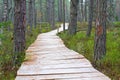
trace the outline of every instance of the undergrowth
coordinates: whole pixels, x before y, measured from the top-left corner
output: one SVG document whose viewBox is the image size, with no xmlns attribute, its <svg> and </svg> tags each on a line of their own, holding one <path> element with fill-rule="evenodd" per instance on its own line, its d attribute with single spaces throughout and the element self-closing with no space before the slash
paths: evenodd
<svg viewBox="0 0 120 80">
<path fill-rule="evenodd" d="M 13 54 L 14 56 L 13 49 L 13 25 L 11 24 L 9 24 L 10 28 L 9 32 L 7 28 L 3 28 L 3 33 L 1 34 L 0 35 L 1 42 L 0 47 L 0 80 L 14 80 L 16 75 L 17 69 L 18 71 L 19 66 L 15 68 L 14 69 L 13 60 Z M 51 30 L 49 24 L 45 23 L 43 23 L 41 24 L 36 26 L 36 28 L 33 28 L 31 32 L 29 26 L 27 27 L 26 34 L 26 50 L 28 47 L 28 45 L 29 47 L 31 43 L 33 43 L 39 33 L 47 32 Z M 24 55 L 22 55 L 22 59 L 19 61 L 23 61 L 24 59 Z M 20 64 L 23 62 L 18 63 Z M 57 23 L 56 25 L 58 25 Z"/>
<path fill-rule="evenodd" d="M 107 30 L 107 51 L 106 55 L 103 59 L 98 62 L 101 64 L 94 64 L 94 33 L 95 35 L 94 31 L 95 32 L 93 28 L 92 32 L 91 37 L 86 37 L 86 31 L 81 31 L 76 34 L 77 35 L 72 36 L 68 35 L 66 30 L 66 33 L 62 33 L 64 32 L 58 34 L 63 40 L 66 46 L 71 49 L 76 51 L 83 55 L 89 60 L 90 60 L 94 67 L 101 71 L 102 72 L 107 75 L 113 80 L 119 80 L 120 78 L 120 50 L 119 52 L 120 46 L 120 36 L 119 38 L 120 34 L 120 28 L 116 27 L 115 27 L 111 30 Z M 80 27 L 80 24 L 79 25 Z"/>
</svg>

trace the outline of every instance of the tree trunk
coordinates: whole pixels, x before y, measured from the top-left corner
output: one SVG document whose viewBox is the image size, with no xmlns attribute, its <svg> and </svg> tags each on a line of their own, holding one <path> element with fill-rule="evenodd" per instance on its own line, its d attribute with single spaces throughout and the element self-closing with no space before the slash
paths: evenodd
<svg viewBox="0 0 120 80">
<path fill-rule="evenodd" d="M 55 29 L 55 4 L 54 6 L 55 2 L 56 1 L 52 0 L 52 5 L 51 14 L 52 12 L 51 17 L 51 23 L 52 29 Z"/>
<path fill-rule="evenodd" d="M 91 34 L 92 27 L 93 15 L 93 9 L 94 1 L 92 0 L 90 0 L 89 5 L 89 18 L 88 25 L 87 36 L 89 37 Z"/>
<path fill-rule="evenodd" d="M 15 22 L 13 20 L 13 15 L 14 17 L 13 12 L 14 14 L 13 4 L 13 0 L 8 0 L 9 4 L 9 8 L 8 13 L 9 17 L 8 15 L 9 19 L 9 21 Z"/>
<path fill-rule="evenodd" d="M 84 19 L 85 17 L 85 22 L 87 22 L 87 2 L 89 1 L 85 0 L 84 9 L 85 9 L 84 12 L 84 17 L 85 15 Z"/>
<path fill-rule="evenodd" d="M 58 0 L 58 18 L 59 22 L 62 22 L 62 18 L 63 12 L 62 14 L 63 10 L 62 7 L 62 2 L 65 0 L 61 1 L 63 0 Z"/>
<path fill-rule="evenodd" d="M 50 21 L 51 15 L 50 17 L 51 13 L 51 9 L 50 11 L 51 5 L 49 4 L 51 4 L 50 0 L 46 0 L 47 2 L 47 12 L 46 10 L 47 16 L 47 23 L 48 21 L 50 25 L 50 23 L 51 19 Z"/>
<path fill-rule="evenodd" d="M 40 0 L 39 0 L 40 6 L 40 16 L 41 14 L 40 18 L 40 22 L 43 22 L 43 13 L 42 2 L 44 1 Z"/>
<path fill-rule="evenodd" d="M 71 0 L 70 13 L 70 22 L 69 27 L 68 31 L 69 29 L 69 34 L 73 35 L 76 34 L 77 28 L 77 11 L 79 0 Z"/>
<path fill-rule="evenodd" d="M 70 1 L 66 0 L 65 4 L 66 4 L 65 8 L 66 6 L 65 13 L 66 14 L 65 17 L 66 17 L 65 21 L 68 22 L 69 22 L 70 18 L 70 4 L 68 2 Z"/>
<path fill-rule="evenodd" d="M 63 30 L 65 33 L 65 0 L 63 0 Z"/>
<path fill-rule="evenodd" d="M 30 28 L 30 33 L 32 31 L 33 25 L 33 0 L 29 0 L 29 5 L 28 3 L 29 7 L 29 9 L 28 13 L 29 11 L 28 16 L 29 14 L 28 18 L 29 16 L 28 21 Z"/>
<path fill-rule="evenodd" d="M 4 10 L 3 21 L 7 21 L 8 19 L 8 0 L 3 0 L 4 6 Z"/>
<path fill-rule="evenodd" d="M 47 13 L 51 16 L 49 16 L 49 20 L 51 28 L 51 29 L 55 29 L 55 17 L 53 16 L 55 16 L 54 12 L 55 14 L 54 9 L 54 2 L 55 4 L 54 0 L 49 0 L 49 13 Z"/>
<path fill-rule="evenodd" d="M 14 0 L 15 7 L 14 10 L 15 8 L 14 15 L 14 50 L 15 56 L 14 57 L 15 61 L 20 57 L 21 57 L 22 54 L 19 53 L 24 53 L 25 49 L 25 34 L 26 20 L 26 0 Z"/>
<path fill-rule="evenodd" d="M 78 13 L 77 11 L 78 15 L 77 20 L 81 22 L 81 1 L 79 0 L 78 9 Z"/>
<path fill-rule="evenodd" d="M 33 0 L 33 25 L 35 29 L 36 27 L 36 11 L 35 0 Z"/>
<path fill-rule="evenodd" d="M 84 15 L 83 4 L 83 0 L 79 0 L 81 1 L 81 21 L 84 21 Z"/>
<path fill-rule="evenodd" d="M 96 0 L 97 6 L 97 10 L 96 8 L 97 11 L 96 16 L 97 14 L 96 21 L 96 27 L 95 40 L 94 55 L 94 57 L 95 61 L 99 60 L 104 57 L 104 56 L 106 53 L 106 19 L 107 15 L 106 12 L 107 4 L 107 0 Z"/>
</svg>

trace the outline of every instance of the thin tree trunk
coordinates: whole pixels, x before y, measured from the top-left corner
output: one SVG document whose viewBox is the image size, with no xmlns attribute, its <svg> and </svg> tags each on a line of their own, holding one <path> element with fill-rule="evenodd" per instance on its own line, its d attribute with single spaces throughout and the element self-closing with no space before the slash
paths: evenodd
<svg viewBox="0 0 120 80">
<path fill-rule="evenodd" d="M 51 28 L 51 29 L 55 29 L 55 17 L 54 6 L 54 2 L 55 4 L 54 0 L 49 0 L 49 5 L 48 3 L 49 7 L 49 13 L 47 14 L 51 15 L 49 17 L 49 21 Z"/>
<path fill-rule="evenodd" d="M 77 20 L 81 22 L 81 0 L 79 0 L 78 9 L 78 13 L 77 11 L 78 15 Z"/>
<path fill-rule="evenodd" d="M 91 34 L 92 27 L 93 15 L 93 9 L 94 1 L 92 0 L 90 0 L 89 5 L 89 18 L 88 25 L 87 36 L 89 37 Z"/>
<path fill-rule="evenodd" d="M 77 12 L 79 0 L 71 0 L 70 13 L 70 22 L 69 27 L 68 31 L 69 29 L 69 34 L 73 35 L 76 34 L 77 30 Z"/>
<path fill-rule="evenodd" d="M 63 0 L 63 30 L 65 33 L 65 0 Z"/>
<path fill-rule="evenodd" d="M 35 0 L 33 0 L 33 25 L 35 29 L 36 27 L 36 9 Z"/>
<path fill-rule="evenodd" d="M 69 22 L 70 18 L 69 19 L 70 13 L 70 7 L 68 1 L 69 0 L 66 0 L 66 1 L 65 5 L 66 4 L 65 8 L 66 6 L 65 13 L 66 14 L 65 17 L 66 17 L 65 21 L 68 22 Z"/>
<path fill-rule="evenodd" d="M 39 0 L 39 9 L 40 19 L 39 17 L 40 24 L 42 21 L 42 17 L 41 19 L 42 15 L 42 11 L 41 13 L 42 6 L 42 4 L 41 0 Z M 46 0 L 46 1 L 47 1 L 48 0 Z"/>
<path fill-rule="evenodd" d="M 14 58 L 15 62 L 18 58 L 20 58 L 22 54 L 20 53 L 24 53 L 25 49 L 25 34 L 26 20 L 26 0 L 14 0 L 15 7 L 14 16 L 14 51 L 15 55 Z"/>
<path fill-rule="evenodd" d="M 63 12 L 62 5 L 63 1 L 62 0 L 58 0 L 58 16 L 59 22 L 62 22 L 62 18 Z"/>
<path fill-rule="evenodd" d="M 33 0 L 29 0 L 29 5 L 28 3 L 29 7 L 29 9 L 28 13 L 29 11 L 28 16 L 29 14 L 28 18 L 29 16 L 28 20 L 29 18 L 28 22 L 30 27 L 30 33 L 32 31 L 33 25 Z"/>
<path fill-rule="evenodd" d="M 81 1 L 81 21 L 84 21 L 84 15 L 83 4 L 83 0 L 79 0 Z"/>
<path fill-rule="evenodd" d="M 84 9 L 84 17 L 85 15 L 84 19 L 85 17 L 85 22 L 87 22 L 87 0 L 85 0 L 85 5 L 84 3 L 85 8 L 84 6 L 85 11 Z"/>
<path fill-rule="evenodd" d="M 94 55 L 94 57 L 95 61 L 99 60 L 104 57 L 104 56 L 106 53 L 106 19 L 107 15 L 106 12 L 107 4 L 107 0 L 96 0 L 97 6 L 97 10 L 96 8 L 97 11 L 96 16 L 97 14 L 96 21 L 96 27 L 95 40 Z"/>
<path fill-rule="evenodd" d="M 51 8 L 50 10 L 51 6 L 50 4 L 51 4 L 50 0 L 46 0 L 47 2 L 47 23 L 48 21 L 50 25 L 50 21 L 51 15 L 50 17 L 51 13 Z"/>
<path fill-rule="evenodd" d="M 4 10 L 3 21 L 7 21 L 8 19 L 8 0 L 3 0 L 4 6 Z"/>
</svg>

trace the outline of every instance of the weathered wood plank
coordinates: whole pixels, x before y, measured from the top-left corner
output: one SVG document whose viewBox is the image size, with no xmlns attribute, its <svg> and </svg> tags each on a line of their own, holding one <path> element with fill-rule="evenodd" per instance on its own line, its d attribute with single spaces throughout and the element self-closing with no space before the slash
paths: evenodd
<svg viewBox="0 0 120 80">
<path fill-rule="evenodd" d="M 23 71 L 24 70 L 19 70 L 17 74 L 20 75 L 37 75 L 50 74 L 62 74 L 60 73 L 64 74 L 75 73 L 85 73 L 98 72 L 98 71 L 93 68 L 73 68 L 59 69 L 42 69 L 35 67 L 34 67 L 30 69 L 27 68 L 27 69 Z"/>
<path fill-rule="evenodd" d="M 27 79 L 31 80 L 35 79 L 33 80 L 40 80 L 53 79 L 57 80 L 61 79 L 65 79 L 68 78 L 68 79 L 72 78 L 70 79 L 74 78 L 78 78 L 79 76 L 79 80 L 82 78 L 93 78 L 93 80 L 95 76 L 95 78 L 98 77 L 103 77 L 104 75 L 103 74 L 95 73 L 78 73 L 76 74 L 61 74 L 47 75 L 42 75 L 28 76 L 18 76 L 16 79 L 18 78 L 18 80 L 27 80 Z"/>
<path fill-rule="evenodd" d="M 85 78 L 77 77 L 79 78 L 72 78 L 60 79 L 56 79 L 59 80 L 111 80 L 107 77 L 97 77 Z M 45 80 L 47 79 L 43 79 L 41 80 Z M 54 80 L 54 79 L 53 78 L 53 80 Z"/>
</svg>

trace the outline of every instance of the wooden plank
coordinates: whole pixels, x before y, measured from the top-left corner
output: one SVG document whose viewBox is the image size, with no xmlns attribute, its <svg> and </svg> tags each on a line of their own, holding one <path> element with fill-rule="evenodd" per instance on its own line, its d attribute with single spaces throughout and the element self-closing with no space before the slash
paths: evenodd
<svg viewBox="0 0 120 80">
<path fill-rule="evenodd" d="M 64 50 L 66 48 L 64 47 L 60 47 L 58 48 L 42 48 L 44 49 L 40 48 L 33 49 L 29 49 L 25 52 L 35 52 L 48 51 L 54 51 L 58 49 L 60 49 L 57 51 L 62 50 Z M 66 49 L 67 50 L 67 47 Z"/>
<path fill-rule="evenodd" d="M 48 65 L 52 64 L 52 65 L 65 64 L 70 64 L 74 63 L 84 65 L 92 65 L 84 59 L 78 60 L 73 60 L 75 59 L 71 60 L 73 59 L 69 60 L 44 60 L 44 59 L 40 61 L 39 59 L 34 59 L 33 57 L 33 60 L 29 60 L 23 63 L 24 65 L 22 66 L 26 65 L 31 66 L 29 65 L 37 65 L 38 63 L 39 66 L 44 65 Z M 82 62 L 85 61 L 87 62 Z M 31 63 L 32 63 L 33 64 L 31 64 Z"/>
<path fill-rule="evenodd" d="M 27 69 L 23 71 L 24 70 L 18 70 L 17 74 L 20 75 L 37 75 L 50 74 L 63 74 L 76 73 L 85 73 L 98 72 L 98 71 L 93 68 L 74 68 L 60 69 L 43 69 L 34 67 L 31 69 Z"/>
<path fill-rule="evenodd" d="M 50 60 L 44 59 L 46 60 L 42 59 L 44 60 L 39 61 L 41 60 L 38 61 L 39 64 L 62 64 L 75 63 L 84 63 L 89 65 L 90 64 L 88 60 L 84 59 L 74 59 L 62 60 Z M 53 55 L 53 57 L 54 57 L 54 56 Z"/>
<path fill-rule="evenodd" d="M 28 65 L 30 66 L 26 65 L 21 66 L 20 70 L 19 69 L 18 74 L 21 73 L 20 71 L 26 71 L 26 73 L 35 72 L 33 71 L 37 69 L 41 71 L 42 70 L 48 70 L 52 69 L 50 70 L 55 69 L 72 69 L 77 68 L 75 69 L 84 68 L 89 68 L 93 67 L 90 65 L 86 65 L 82 64 L 84 65 L 78 64 L 73 63 L 71 64 L 64 64 L 52 65 L 53 64 L 49 65 L 40 65 L 42 66 L 35 64 L 37 65 Z M 23 74 L 24 73 L 22 73 L 22 74 Z"/>
<path fill-rule="evenodd" d="M 15 79 L 20 80 L 25 80 L 23 79 L 27 80 L 26 79 L 30 80 L 34 79 L 35 80 L 39 80 L 37 79 L 41 80 L 52 79 L 58 80 L 59 79 L 66 79 L 66 78 L 70 79 L 71 77 L 71 79 L 74 78 L 79 78 L 77 77 L 82 78 L 90 78 L 99 77 L 103 77 L 104 75 L 100 73 L 78 73 L 76 74 L 62 74 L 48 75 L 42 75 L 28 76 L 19 76 Z"/>
<path fill-rule="evenodd" d="M 53 64 L 45 65 L 40 65 L 42 66 L 38 65 L 29 65 L 29 68 L 27 68 L 28 69 L 33 68 L 33 67 L 38 68 L 38 67 L 42 69 L 51 69 L 64 68 L 84 68 L 93 67 L 90 65 L 84 64 L 72 63 L 70 64 L 61 64 L 53 65 L 55 64 L 51 65 Z M 24 65 L 20 67 L 23 69 L 26 69 L 27 66 L 28 67 L 28 65 Z"/>
<path fill-rule="evenodd" d="M 107 77 L 97 77 L 85 78 L 77 77 L 79 78 L 72 78 L 60 79 L 52 79 L 55 80 L 111 80 Z M 43 79 L 41 80 L 45 80 L 47 79 Z"/>
</svg>

